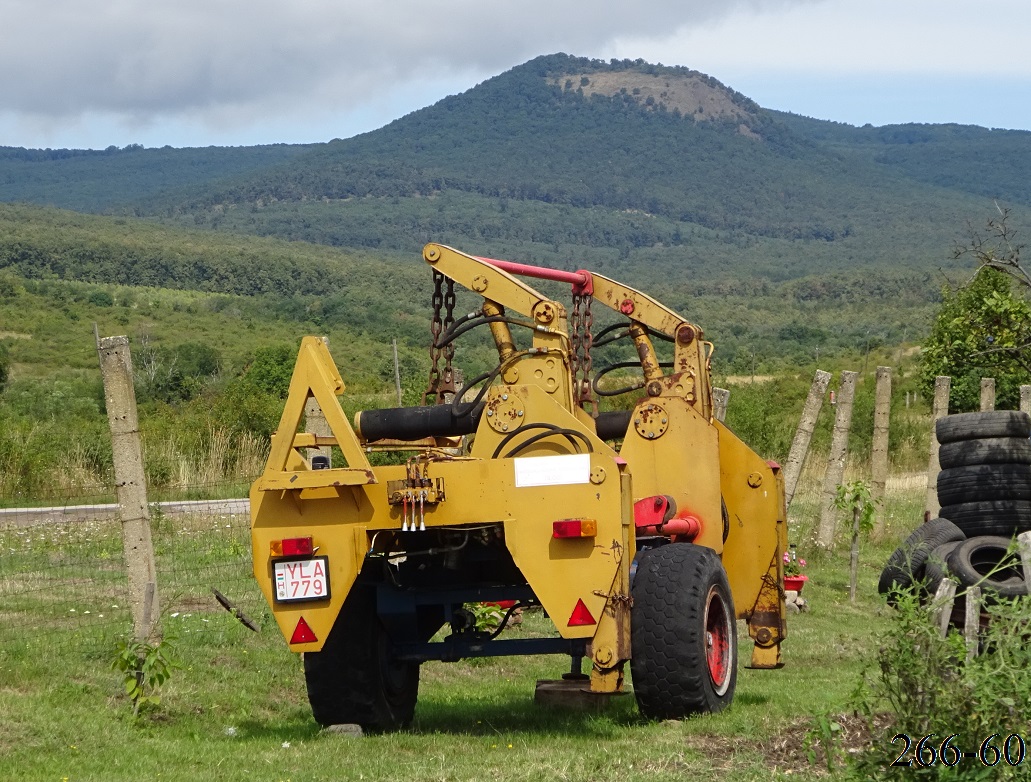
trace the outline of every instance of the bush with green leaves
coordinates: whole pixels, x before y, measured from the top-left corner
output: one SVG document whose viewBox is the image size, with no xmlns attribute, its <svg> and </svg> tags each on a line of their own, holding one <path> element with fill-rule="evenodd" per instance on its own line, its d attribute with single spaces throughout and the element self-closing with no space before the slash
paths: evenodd
<svg viewBox="0 0 1031 782">
<path fill-rule="evenodd" d="M 1031 383 L 1031 367 L 1024 352 L 1031 341 L 1031 303 L 1014 292 L 1011 277 L 998 269 L 983 265 L 966 285 L 954 291 L 947 289 L 943 291 L 943 303 L 922 350 L 921 373 L 921 390 L 929 397 L 933 396 L 936 376 L 951 376 L 950 412 L 979 410 L 981 377 L 995 378 L 997 403 L 1000 408 L 1018 409 L 1020 384 Z"/>
<path fill-rule="evenodd" d="M 125 691 L 133 705 L 133 716 L 137 717 L 143 706 L 157 706 L 160 702 L 160 690 L 170 677 L 177 664 L 173 658 L 172 639 L 167 637 L 154 642 L 135 639 L 126 640 L 119 643 L 111 667 L 122 674 Z"/>
<path fill-rule="evenodd" d="M 980 637 L 979 655 L 969 657 L 963 636 L 954 630 L 943 637 L 927 606 L 922 605 L 914 592 L 899 592 L 891 627 L 881 640 L 876 671 L 866 679 L 864 691 L 857 697 L 857 709 L 868 717 L 871 725 L 871 746 L 857 759 L 856 768 L 866 779 L 989 780 L 1025 779 L 1031 766 L 1031 755 L 1018 757 L 1018 741 L 1010 741 L 1010 755 L 1006 755 L 1006 739 L 1013 734 L 1031 742 L 1031 648 L 1026 641 L 1031 622 L 1031 600 L 1022 598 L 987 603 L 988 622 Z M 891 766 L 906 745 L 897 735 L 906 734 L 914 747 L 902 760 L 912 760 L 918 744 L 926 735 L 922 753 L 927 765 Z M 956 750 L 974 755 L 957 759 Z"/>
</svg>

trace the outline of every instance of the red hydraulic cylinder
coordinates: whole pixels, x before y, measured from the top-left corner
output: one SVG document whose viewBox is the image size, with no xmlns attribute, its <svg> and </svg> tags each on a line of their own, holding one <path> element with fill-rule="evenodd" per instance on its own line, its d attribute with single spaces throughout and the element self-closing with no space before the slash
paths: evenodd
<svg viewBox="0 0 1031 782">
<path fill-rule="evenodd" d="M 585 270 L 571 272 L 483 257 L 476 258 L 511 274 L 568 283 L 572 285 L 576 294 L 593 295 L 593 279 L 591 273 Z"/>
</svg>

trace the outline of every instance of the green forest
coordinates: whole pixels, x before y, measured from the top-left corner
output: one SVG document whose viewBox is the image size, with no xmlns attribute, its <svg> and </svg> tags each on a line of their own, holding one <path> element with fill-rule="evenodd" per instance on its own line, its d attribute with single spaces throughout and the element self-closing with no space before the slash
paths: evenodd
<svg viewBox="0 0 1031 782">
<path fill-rule="evenodd" d="M 378 257 L 311 244 L 169 228 L 155 224 L 27 206 L 0 206 L 0 231 L 7 238 L 0 275 L 0 494 L 15 504 L 104 491 L 112 463 L 93 333 L 130 335 L 148 474 L 154 490 L 204 496 L 216 484 L 260 470 L 265 443 L 277 424 L 299 340 L 305 334 L 326 335 L 348 388 L 344 401 L 346 411 L 395 405 L 391 341 L 397 339 L 405 404 L 418 404 L 428 376 L 432 282 L 419 255 Z M 730 422 L 768 455 L 785 455 L 795 414 L 815 366 L 872 368 L 886 360 L 907 365 L 897 393 L 917 389 L 910 353 L 897 344 L 918 334 L 937 306 L 916 283 L 889 279 L 872 298 L 858 275 L 834 275 L 738 290 L 647 289 L 665 301 L 682 299 L 684 314 L 702 325 L 716 345 L 717 383 L 731 376 L 779 375 L 780 380 L 738 387 Z M 485 339 L 474 334 L 460 345 L 455 361 L 469 377 L 493 367 L 497 360 Z M 897 309 L 897 322 L 884 320 L 907 283 L 912 307 Z M 630 356 L 608 348 L 594 356 L 598 364 L 625 360 Z M 568 290 L 555 285 L 547 292 L 568 304 Z M 472 309 L 473 298 L 461 296 L 457 311 Z"/>
</svg>

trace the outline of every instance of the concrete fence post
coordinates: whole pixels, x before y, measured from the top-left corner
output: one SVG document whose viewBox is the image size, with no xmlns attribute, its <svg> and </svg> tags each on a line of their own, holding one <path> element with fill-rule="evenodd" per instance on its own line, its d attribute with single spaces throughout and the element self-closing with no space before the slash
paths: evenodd
<svg viewBox="0 0 1031 782">
<path fill-rule="evenodd" d="M 937 627 L 942 638 L 946 637 L 949 628 L 957 590 L 959 586 L 958 582 L 950 578 L 944 578 L 939 585 L 934 598 L 930 605 L 930 612 L 934 623 Z"/>
<path fill-rule="evenodd" d="M 1023 532 L 1017 535 L 1017 538 L 1025 582 L 1031 584 L 1031 532 Z"/>
<path fill-rule="evenodd" d="M 1020 385 L 1020 398 L 1019 409 L 1024 412 L 1031 414 L 1031 385 Z"/>
<path fill-rule="evenodd" d="M 821 513 L 816 544 L 825 550 L 833 548 L 837 527 L 837 510 L 834 503 L 838 487 L 843 481 L 852 416 L 853 404 L 858 373 L 853 371 L 842 371 L 837 398 L 837 408 L 830 449 L 824 480 Z"/>
<path fill-rule="evenodd" d="M 980 411 L 991 411 L 995 410 L 996 400 L 996 383 L 995 378 L 981 378 L 980 385 Z"/>
<path fill-rule="evenodd" d="M 154 635 L 160 614 L 154 553 L 152 543 L 146 483 L 133 381 L 132 365 L 128 337 L 116 336 L 97 340 L 107 413 L 112 439 L 113 461 L 122 532 L 123 548 L 135 637 L 139 640 L 147 640 Z"/>
<path fill-rule="evenodd" d="M 725 420 L 730 395 L 730 391 L 726 389 L 715 387 L 713 389 L 713 415 L 715 419 L 721 422 Z"/>
<path fill-rule="evenodd" d="M 874 422 L 871 465 L 871 497 L 876 509 L 874 536 L 879 539 L 883 534 L 885 527 L 885 516 L 883 505 L 889 468 L 889 438 L 892 376 L 890 367 L 878 366 L 876 373 L 876 380 Z"/>
<path fill-rule="evenodd" d="M 804 406 L 802 413 L 784 468 L 786 506 L 790 506 L 807 455 L 814 430 L 832 374 L 822 370 L 817 370 Z"/>
<path fill-rule="evenodd" d="M 980 643 L 980 620 L 983 601 L 982 590 L 977 585 L 966 588 L 964 618 L 964 637 L 967 653 L 966 658 L 968 662 L 978 655 Z"/>
</svg>

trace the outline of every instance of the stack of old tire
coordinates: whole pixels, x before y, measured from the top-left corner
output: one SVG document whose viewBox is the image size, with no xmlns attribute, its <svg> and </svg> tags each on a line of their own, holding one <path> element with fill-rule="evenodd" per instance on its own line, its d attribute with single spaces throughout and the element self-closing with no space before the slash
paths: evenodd
<svg viewBox="0 0 1031 782">
<path fill-rule="evenodd" d="M 987 599 L 1008 598 L 1029 594 L 1019 557 L 1013 553 L 1013 538 L 1031 527 L 1031 415 L 1016 411 L 989 411 L 953 415 L 938 420 L 936 426 L 941 470 L 936 481 L 940 508 L 939 517 L 924 523 L 892 554 L 880 577 L 879 590 L 892 602 L 894 589 L 915 587 L 925 596 L 932 595 L 946 576 L 959 583 L 960 587 L 980 586 Z"/>
</svg>

